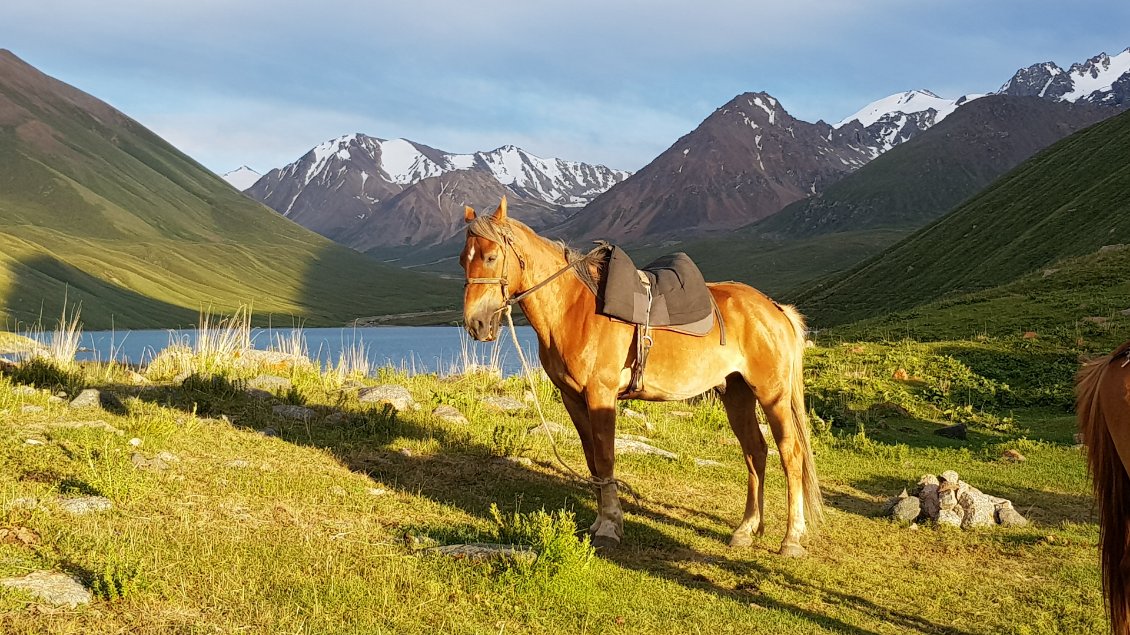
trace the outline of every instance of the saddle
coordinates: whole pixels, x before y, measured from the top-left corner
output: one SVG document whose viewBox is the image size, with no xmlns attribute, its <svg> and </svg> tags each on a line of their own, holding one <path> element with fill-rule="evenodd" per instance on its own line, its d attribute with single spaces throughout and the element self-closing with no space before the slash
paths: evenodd
<svg viewBox="0 0 1130 635">
<path fill-rule="evenodd" d="M 653 329 L 673 331 L 682 334 L 701 337 L 710 333 L 717 319 L 720 329 L 720 344 L 725 345 L 725 327 L 720 313 L 700 271 L 688 256 L 681 252 L 661 257 L 639 270 L 622 248 L 611 246 L 601 286 L 597 295 L 599 312 L 606 316 L 636 325 L 635 342 L 636 352 L 631 381 L 623 396 L 634 394 L 642 391 L 644 370 L 652 342 L 651 333 Z"/>
</svg>

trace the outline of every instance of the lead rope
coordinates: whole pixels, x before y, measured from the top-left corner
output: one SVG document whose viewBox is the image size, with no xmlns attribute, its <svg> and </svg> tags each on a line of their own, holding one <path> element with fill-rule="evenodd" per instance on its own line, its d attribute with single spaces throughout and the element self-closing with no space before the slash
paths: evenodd
<svg viewBox="0 0 1130 635">
<path fill-rule="evenodd" d="M 527 382 L 534 399 L 535 407 L 541 422 L 543 430 L 550 441 L 551 448 L 556 459 L 561 466 L 576 479 L 599 488 L 609 484 L 615 484 L 621 489 L 632 496 L 638 506 L 640 506 L 640 500 L 636 490 L 627 483 L 614 477 L 600 479 L 591 476 L 587 477 L 582 475 L 564 460 L 559 452 L 553 432 L 549 427 L 549 423 L 545 416 L 538 397 L 533 375 L 516 334 L 516 330 L 512 318 L 512 305 L 506 304 L 503 310 L 507 320 L 514 345 L 517 350 Z"/>
</svg>

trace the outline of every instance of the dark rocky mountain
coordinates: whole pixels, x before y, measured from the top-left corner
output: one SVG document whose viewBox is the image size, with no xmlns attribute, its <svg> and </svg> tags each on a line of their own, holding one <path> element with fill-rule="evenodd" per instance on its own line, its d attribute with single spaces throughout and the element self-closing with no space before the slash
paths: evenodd
<svg viewBox="0 0 1130 635">
<path fill-rule="evenodd" d="M 1039 97 L 1056 101 L 1118 105 L 1130 104 L 1130 47 L 1113 57 L 1104 52 L 1084 62 L 1074 64 L 1066 71 L 1053 62 L 1038 63 L 1020 70 L 999 89 L 998 94 Z"/>
<path fill-rule="evenodd" d="M 385 140 L 354 133 L 321 144 L 290 165 L 269 172 L 244 192 L 296 222 L 338 242 L 358 249 L 439 244 L 460 229 L 464 203 L 480 203 L 508 195 L 514 216 L 537 228 L 560 222 L 574 210 L 629 175 L 625 172 L 588 164 L 537 157 L 513 146 L 467 155 L 452 154 L 404 139 Z"/>
<path fill-rule="evenodd" d="M 748 93 L 735 97 L 641 170 L 602 195 L 554 231 L 575 238 L 605 238 L 628 243 L 703 231 L 736 228 L 766 217 L 790 203 L 820 191 L 849 172 L 861 166 L 879 154 L 877 135 L 855 122 L 836 128 L 823 122 L 813 124 L 793 118 L 776 99 L 765 93 Z"/>
<path fill-rule="evenodd" d="M 991 95 L 964 105 L 937 125 L 893 149 L 815 195 L 796 202 L 749 228 L 752 234 L 777 239 L 800 238 L 829 233 L 884 228 L 918 228 L 944 214 L 1035 153 L 1070 134 L 1119 112 L 1115 108 L 1084 103 L 1075 104 L 1031 97 Z"/>
</svg>

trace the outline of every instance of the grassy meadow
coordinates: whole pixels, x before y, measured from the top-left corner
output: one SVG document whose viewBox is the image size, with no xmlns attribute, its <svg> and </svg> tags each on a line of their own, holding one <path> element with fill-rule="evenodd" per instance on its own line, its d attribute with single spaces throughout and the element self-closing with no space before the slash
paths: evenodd
<svg viewBox="0 0 1130 635">
<path fill-rule="evenodd" d="M 0 579 L 46 568 L 76 575 L 95 595 L 93 603 L 73 609 L 48 606 L 23 592 L 0 587 L 0 631 L 7 633 L 655 633 L 1096 633 L 1106 628 L 1099 580 L 1096 519 L 1082 453 L 1074 445 L 1070 382 L 1079 351 L 1014 337 L 942 342 L 819 342 L 806 357 L 817 466 L 826 502 L 826 522 L 808 541 L 809 556 L 795 561 L 774 555 L 784 531 L 784 482 L 776 460 L 770 456 L 766 492 L 767 531 L 747 550 L 725 546 L 744 505 L 745 473 L 737 445 L 715 396 L 667 404 L 624 402 L 618 429 L 678 455 L 675 459 L 619 453 L 618 473 L 640 496 L 624 496 L 626 538 L 621 549 L 593 554 L 582 531 L 596 515 L 592 491 L 561 468 L 531 406 L 527 382 L 483 370 L 439 376 L 366 368 L 360 357 L 345 355 L 332 369 L 317 369 L 302 357 L 301 341 L 281 342 L 269 356 L 250 355 L 240 334 L 247 320 L 220 321 L 205 346 L 161 355 L 146 368 L 73 364 L 64 353 L 41 352 L 0 374 Z M 881 516 L 883 503 L 923 475 L 951 469 L 988 494 L 1010 498 L 1031 525 L 969 531 L 895 523 Z M 486 563 L 435 555 L 432 545 L 501 541 L 534 547 L 541 554 L 533 562 Z M 539 376 L 533 388 L 551 422 L 564 426 L 553 437 L 564 460 L 580 471 L 585 463 L 574 430 L 548 381 Z M 408 388 L 419 407 L 400 410 L 359 400 L 363 388 L 392 383 Z M 87 386 L 115 395 L 99 408 L 77 409 L 51 397 L 61 391 L 72 397 Z M 80 496 L 106 496 L 113 508 L 76 517 L 64 512 L 59 504 Z M 970 427 L 967 442 L 939 437 L 932 430 L 959 421 Z M 528 407 L 509 413 L 490 408 L 486 396 L 511 396 Z M 457 408 L 467 421 L 448 422 L 433 412 L 439 405 Z M 1022 463 L 1001 457 L 1007 449 L 1022 453 Z"/>
</svg>

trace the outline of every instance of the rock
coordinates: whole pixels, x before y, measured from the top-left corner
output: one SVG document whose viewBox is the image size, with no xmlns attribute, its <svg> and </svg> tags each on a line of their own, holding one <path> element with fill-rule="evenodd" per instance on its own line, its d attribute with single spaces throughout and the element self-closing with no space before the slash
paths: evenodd
<svg viewBox="0 0 1130 635">
<path fill-rule="evenodd" d="M 958 502 L 956 490 L 956 486 L 946 490 L 944 485 L 939 487 L 938 494 L 939 508 L 941 511 L 952 510 L 958 506 Z"/>
<path fill-rule="evenodd" d="M 280 404 L 272 407 L 272 413 L 277 416 L 284 418 L 303 421 L 309 421 L 317 416 L 317 412 L 309 408 L 303 406 L 288 404 Z"/>
<path fill-rule="evenodd" d="M 937 476 L 932 474 L 925 474 L 920 478 L 911 495 L 918 495 L 922 492 L 924 487 L 928 485 L 932 485 L 936 488 L 939 484 L 939 480 Z"/>
<path fill-rule="evenodd" d="M 33 414 L 42 412 L 45 410 L 43 407 L 36 405 L 23 405 L 21 408 L 21 414 Z"/>
<path fill-rule="evenodd" d="M 274 394 L 285 393 L 294 387 L 292 381 L 288 378 L 275 375 L 264 374 L 255 377 L 247 382 L 248 388 L 263 391 Z"/>
<path fill-rule="evenodd" d="M 181 460 L 176 455 L 171 453 L 167 451 L 160 451 L 156 456 L 156 458 L 169 463 L 177 463 Z"/>
<path fill-rule="evenodd" d="M 527 547 L 489 543 L 469 543 L 467 544 L 445 545 L 424 550 L 424 552 L 447 556 L 456 559 L 464 559 L 477 562 L 498 561 L 504 561 L 532 563 L 538 556 L 537 552 Z"/>
<path fill-rule="evenodd" d="M 1079 445 L 1083 445 L 1085 442 L 1084 437 L 1082 433 L 1075 433 L 1073 436 L 1073 440 L 1074 444 Z"/>
<path fill-rule="evenodd" d="M 1130 308 L 1119 311 L 1120 315 L 1126 316 L 1130 316 Z"/>
<path fill-rule="evenodd" d="M 627 435 L 615 437 L 615 450 L 620 453 L 625 454 L 639 454 L 652 455 L 674 460 L 678 458 L 677 454 L 655 447 L 645 442 L 631 438 L 625 438 Z"/>
<path fill-rule="evenodd" d="M 87 428 L 99 429 L 120 436 L 124 435 L 123 431 L 113 426 L 102 420 L 90 420 L 88 421 L 67 421 L 49 422 L 47 425 L 52 428 L 74 429 Z"/>
<path fill-rule="evenodd" d="M 961 527 L 965 529 L 976 527 L 990 526 L 995 524 L 995 511 L 993 502 L 989 497 L 983 494 L 967 491 L 959 498 L 959 503 L 964 512 Z"/>
<path fill-rule="evenodd" d="M 924 483 L 920 483 L 921 487 L 918 497 L 921 502 L 922 512 L 927 518 L 937 520 L 940 510 L 940 506 L 937 479 L 929 474 L 929 481 L 924 476 Z"/>
<path fill-rule="evenodd" d="M 80 605 L 90 603 L 93 598 L 92 593 L 77 579 L 69 575 L 55 571 L 39 570 L 17 578 L 7 578 L 0 580 L 0 585 L 10 588 L 22 590 L 49 604 L 74 608 Z"/>
<path fill-rule="evenodd" d="M 957 472 L 952 470 L 948 470 L 939 475 L 939 482 L 946 482 L 954 484 L 955 486 L 960 482 L 960 478 Z"/>
<path fill-rule="evenodd" d="M 688 418 L 693 417 L 694 413 L 692 411 L 682 410 L 673 410 L 668 413 L 672 416 L 680 418 Z"/>
<path fill-rule="evenodd" d="M 150 470 L 159 471 L 169 469 L 169 463 L 159 457 L 148 459 L 142 454 L 138 452 L 134 452 L 130 458 L 132 464 L 137 468 L 143 470 Z"/>
<path fill-rule="evenodd" d="M 955 425 L 945 427 L 934 430 L 934 434 L 939 436 L 962 440 L 967 440 L 967 427 L 965 423 L 960 423 Z"/>
<path fill-rule="evenodd" d="M 104 497 L 98 496 L 84 496 L 86 497 L 63 498 L 58 501 L 58 505 L 64 512 L 74 515 L 83 515 L 94 512 L 106 511 L 112 508 L 112 504 L 110 500 Z"/>
<path fill-rule="evenodd" d="M 647 419 L 646 415 L 635 411 L 628 408 L 624 408 L 620 411 L 620 415 L 628 418 L 637 420 L 646 421 Z"/>
<path fill-rule="evenodd" d="M 937 519 L 937 524 L 944 526 L 950 526 L 960 528 L 962 523 L 963 518 L 962 516 L 963 512 L 962 508 L 958 506 L 951 509 L 943 509 L 939 511 Z"/>
<path fill-rule="evenodd" d="M 403 448 L 399 450 L 399 454 L 406 457 L 410 457 L 414 456 L 414 454 L 411 449 L 407 448 Z"/>
<path fill-rule="evenodd" d="M 44 441 L 37 439 L 28 439 L 24 441 L 26 445 L 36 446 L 40 446 L 45 445 Z"/>
<path fill-rule="evenodd" d="M 486 406 L 493 409 L 504 412 L 516 412 L 525 410 L 527 406 L 522 402 L 507 396 L 489 396 L 482 399 L 481 403 Z"/>
<path fill-rule="evenodd" d="M 407 388 L 394 384 L 384 384 L 363 389 L 358 392 L 358 399 L 363 404 L 391 404 L 396 411 L 416 410 L 418 405 Z"/>
<path fill-rule="evenodd" d="M 245 469 L 251 466 L 248 461 L 240 459 L 237 459 L 229 461 L 224 466 L 235 469 Z"/>
<path fill-rule="evenodd" d="M 65 399 L 56 395 L 53 395 L 48 398 L 48 403 L 55 404 L 64 403 Z"/>
<path fill-rule="evenodd" d="M 39 394 L 39 390 L 32 386 L 21 385 L 15 386 L 12 390 L 13 394 L 20 396 L 35 396 Z"/>
<path fill-rule="evenodd" d="M 918 497 L 906 496 L 898 499 L 889 512 L 890 517 L 896 521 L 909 523 L 915 521 L 922 513 L 921 501 Z"/>
<path fill-rule="evenodd" d="M 721 467 L 723 464 L 717 461 L 709 459 L 698 458 L 694 458 L 693 461 L 696 466 L 702 468 L 706 468 Z"/>
<path fill-rule="evenodd" d="M 998 505 L 995 510 L 996 521 L 1003 527 L 1023 527 L 1028 525 L 1029 521 L 1018 512 L 1009 504 L 1008 506 Z"/>
<path fill-rule="evenodd" d="M 96 389 L 90 389 L 88 388 L 81 391 L 68 405 L 72 408 L 86 408 L 101 407 L 101 397 L 100 392 Z"/>
<path fill-rule="evenodd" d="M 278 431 L 271 427 L 267 427 L 257 431 L 262 435 L 268 437 L 278 437 Z"/>
<path fill-rule="evenodd" d="M 1127 244 L 1113 244 L 1101 246 L 1098 253 L 1105 253 L 1122 251 L 1127 248 Z"/>
<path fill-rule="evenodd" d="M 1101 316 L 1089 316 L 1087 317 L 1083 317 L 1081 321 L 1100 325 L 1108 322 L 1109 318 Z"/>
<path fill-rule="evenodd" d="M 1007 461 L 1014 462 L 1023 462 L 1027 459 L 1020 452 L 1014 449 L 1007 449 L 1002 454 L 1002 458 Z"/>
<path fill-rule="evenodd" d="M 534 464 L 533 460 L 527 457 L 501 457 L 499 460 L 503 462 L 523 467 L 532 467 Z"/>
<path fill-rule="evenodd" d="M 138 385 L 149 385 L 152 383 L 148 378 L 141 374 L 132 370 L 127 373 L 126 377 L 131 384 Z"/>
<path fill-rule="evenodd" d="M 345 412 L 337 411 L 332 413 L 325 418 L 325 422 L 329 424 L 339 424 L 346 420 L 348 416 Z"/>
<path fill-rule="evenodd" d="M 889 515 L 895 506 L 899 501 L 909 497 L 909 493 L 905 487 L 900 494 L 889 499 L 884 505 L 882 511 L 882 515 Z"/>
<path fill-rule="evenodd" d="M 134 447 L 138 447 L 142 444 L 142 440 L 140 438 L 134 437 L 134 438 L 129 439 L 128 444 Z"/>
<path fill-rule="evenodd" d="M 33 497 L 22 497 L 11 500 L 8 504 L 8 508 L 12 509 L 33 510 L 39 507 L 39 500 Z"/>
<path fill-rule="evenodd" d="M 458 409 L 451 405 L 441 404 L 433 410 L 432 415 L 444 422 L 459 425 L 466 425 L 470 422 Z"/>
</svg>

